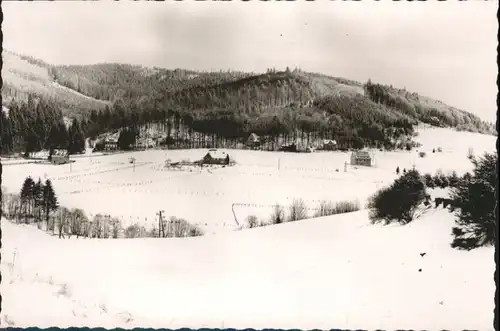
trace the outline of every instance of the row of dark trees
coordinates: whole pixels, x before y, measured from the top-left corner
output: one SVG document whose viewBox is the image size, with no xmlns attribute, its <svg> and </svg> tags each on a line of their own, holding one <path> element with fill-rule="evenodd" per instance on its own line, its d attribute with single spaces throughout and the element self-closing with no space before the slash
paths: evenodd
<svg viewBox="0 0 500 331">
<path fill-rule="evenodd" d="M 149 231 L 137 224 L 132 224 L 123 229 L 120 219 L 111 215 L 97 214 L 90 220 L 83 210 L 77 208 L 71 209 L 59 205 L 57 196 L 49 178 L 43 183 L 40 178 L 36 182 L 29 176 L 24 181 L 19 194 L 7 194 L 6 199 L 2 199 L 2 209 L 6 204 L 6 217 L 20 223 L 30 224 L 28 223 L 36 222 L 41 230 L 44 221 L 46 231 L 58 232 L 59 238 L 63 238 L 67 235 L 79 237 L 104 239 L 111 238 L 120 238 L 122 231 L 125 238 L 149 237 L 158 237 L 158 230 L 154 228 Z M 163 237 L 174 237 L 197 236 L 203 235 L 203 231 L 198 227 L 175 217 L 171 217 L 162 222 Z"/>
<path fill-rule="evenodd" d="M 3 168 L 2 163 L 0 158 L 0 220 L 2 219 L 3 211 L 3 197 L 2 184 Z"/>
<path fill-rule="evenodd" d="M 238 73 L 198 73 L 182 71 L 158 71 L 143 75 L 148 69 L 137 67 L 116 65 L 56 67 L 50 70 L 54 77 L 67 85 L 91 96 L 105 98 L 113 102 L 112 106 L 86 113 L 74 120 L 69 128 L 64 125 L 63 116 L 57 105 L 29 95 L 27 102 L 11 103 L 8 117 L 3 111 L 0 117 L 0 153 L 22 152 L 27 153 L 43 149 L 66 148 L 72 154 L 84 150 L 86 137 L 94 139 L 102 133 L 119 130 L 123 128 L 136 132 L 152 126 L 160 127 L 167 135 L 166 144 L 176 147 L 220 147 L 233 146 L 242 142 L 253 132 L 268 142 L 267 149 L 276 149 L 280 144 L 287 144 L 298 140 L 304 145 L 324 139 L 335 139 L 341 149 L 370 147 L 394 148 L 401 145 L 401 141 L 410 141 L 414 126 L 419 119 L 429 122 L 431 118 L 450 125 L 458 125 L 460 118 L 432 109 L 426 109 L 415 105 L 386 86 L 369 82 L 365 86 L 366 97 L 360 94 L 341 94 L 329 95 L 316 88 L 318 77 L 289 71 L 280 72 L 272 71 L 262 75 L 250 76 Z M 463 115 L 464 125 L 475 120 Z M 102 91 L 105 86 L 112 95 L 104 96 Z M 116 73 L 110 75 L 110 68 L 116 68 Z M 130 146 L 127 139 L 123 147 Z"/>
<path fill-rule="evenodd" d="M 217 147 L 228 142 L 243 141 L 252 131 L 276 145 L 278 141 L 287 142 L 299 140 L 306 144 L 313 140 L 336 139 L 339 145 L 344 148 L 385 145 L 389 147 L 402 136 L 410 134 L 415 121 L 411 116 L 392 111 L 361 96 L 336 96 L 322 97 L 313 87 L 312 79 L 306 75 L 288 71 L 281 72 L 271 71 L 262 75 L 253 76 L 229 73 L 195 74 L 180 71 L 172 74 L 170 83 L 179 86 L 157 90 L 157 86 L 153 87 L 154 92 L 140 91 L 139 86 L 145 85 L 143 68 L 119 67 L 116 75 L 123 76 L 121 80 L 107 74 L 109 65 L 93 67 L 89 74 L 86 67 L 67 67 L 54 69 L 56 78 L 65 81 L 61 77 L 71 77 L 67 85 L 76 89 L 78 84 L 88 86 L 87 95 L 92 95 L 89 83 L 96 79 L 114 92 L 114 105 L 99 111 L 93 111 L 84 119 L 87 137 L 95 138 L 102 133 L 126 127 L 137 129 L 142 126 L 161 125 L 167 134 L 170 144 L 186 147 L 200 145 L 201 141 L 210 141 L 210 146 Z M 198 83 L 187 83 L 191 74 Z M 202 81 L 200 77 L 212 77 Z M 198 133 L 194 138 L 193 131 Z"/>
<path fill-rule="evenodd" d="M 365 99 L 342 97 L 326 97 L 317 99 L 315 103 L 307 107 L 289 107 L 272 109 L 273 115 L 264 114 L 257 116 L 221 109 L 214 109 L 203 111 L 191 111 L 174 109 L 148 108 L 138 112 L 134 106 L 115 105 L 112 109 L 92 112 L 85 122 L 88 136 L 94 139 L 101 133 L 127 127 L 136 132 L 142 127 L 156 126 L 166 133 L 170 144 L 186 147 L 200 145 L 200 141 L 209 141 L 213 147 L 218 147 L 228 141 L 243 142 L 252 132 L 277 145 L 278 140 L 284 143 L 299 141 L 306 145 L 313 141 L 328 139 L 335 139 L 341 148 L 361 148 L 365 146 L 377 147 L 382 146 L 389 148 L 394 147 L 396 141 L 403 138 L 409 140 L 413 131 L 413 121 L 407 117 L 386 111 L 379 106 Z"/>
<path fill-rule="evenodd" d="M 54 190 L 50 179 L 47 179 L 43 184 L 40 178 L 35 182 L 29 175 L 24 182 L 20 194 L 20 208 L 18 216 L 25 219 L 27 224 L 29 219 L 35 219 L 39 222 L 45 220 L 48 226 L 50 214 L 55 211 L 56 211 L 59 206 L 57 197 Z"/>
<path fill-rule="evenodd" d="M 15 152 L 24 153 L 25 155 L 45 149 L 52 151 L 55 149 L 66 149 L 71 153 L 81 153 L 85 148 L 85 134 L 80 121 L 75 118 L 69 127 L 66 126 L 61 110 L 43 98 L 38 98 L 33 95 L 29 95 L 27 102 L 12 102 L 9 106 L 8 115 L 5 111 L 0 112 L 0 154 L 10 154 Z"/>
<path fill-rule="evenodd" d="M 426 181 L 432 188 L 438 180 L 441 187 L 451 186 L 451 200 L 452 210 L 456 216 L 456 226 L 451 230 L 454 237 L 451 247 L 470 250 L 485 245 L 494 245 L 496 241 L 498 204 L 496 195 L 498 182 L 497 165 L 499 156 L 487 153 L 481 158 L 472 158 L 474 169 L 473 174 L 467 173 L 461 177 L 452 174 L 448 177 L 440 174 L 434 177 L 429 175 L 423 176 L 416 170 L 410 170 L 397 179 L 391 186 L 380 190 L 369 200 L 370 218 L 375 223 L 383 222 L 387 223 L 398 222 L 402 224 L 407 224 L 414 220 L 422 203 L 427 204 L 429 197 L 426 191 Z"/>
</svg>

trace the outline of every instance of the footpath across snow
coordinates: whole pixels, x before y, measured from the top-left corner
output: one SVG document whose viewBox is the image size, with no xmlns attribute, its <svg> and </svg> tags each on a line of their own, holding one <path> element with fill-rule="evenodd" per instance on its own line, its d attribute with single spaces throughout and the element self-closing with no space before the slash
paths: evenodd
<svg viewBox="0 0 500 331">
<path fill-rule="evenodd" d="M 494 290 L 494 248 L 483 248 L 468 252 L 455 250 L 450 247 L 453 216 L 443 209 L 432 209 L 408 226 L 371 225 L 366 211 L 357 212 L 211 236 L 182 239 L 121 239 L 117 240 L 57 239 L 31 226 L 14 224 L 2 219 L 2 301 L 1 324 L 19 327 L 78 326 L 178 328 L 259 328 L 432 329 L 464 329 L 493 330 Z"/>
</svg>

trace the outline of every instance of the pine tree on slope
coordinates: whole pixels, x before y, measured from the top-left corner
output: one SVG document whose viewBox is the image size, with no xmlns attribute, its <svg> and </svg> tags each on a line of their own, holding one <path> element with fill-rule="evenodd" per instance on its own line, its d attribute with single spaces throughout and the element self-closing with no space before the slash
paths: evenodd
<svg viewBox="0 0 500 331">
<path fill-rule="evenodd" d="M 50 213 L 58 209 L 58 201 L 50 180 L 51 179 L 47 179 L 43 188 L 43 208 L 47 225 L 47 231 L 49 228 L 49 221 Z"/>
</svg>

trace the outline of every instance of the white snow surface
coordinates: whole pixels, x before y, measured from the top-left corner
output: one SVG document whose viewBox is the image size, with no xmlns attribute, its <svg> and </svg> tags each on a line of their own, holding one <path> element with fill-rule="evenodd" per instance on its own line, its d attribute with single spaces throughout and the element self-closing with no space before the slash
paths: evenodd
<svg viewBox="0 0 500 331">
<path fill-rule="evenodd" d="M 416 139 L 424 145 L 417 150 L 427 152 L 426 158 L 420 158 L 416 151 L 383 152 L 375 151 L 376 166 L 371 168 L 361 167 L 348 167 L 344 173 L 344 163 L 350 159 L 350 153 L 332 152 L 301 154 L 236 150 L 224 150 L 237 162 L 236 166 L 209 170 L 196 168 L 180 171 L 164 169 L 165 161 L 197 160 L 202 158 L 208 150 L 152 150 L 111 155 L 80 155 L 72 158 L 75 162 L 63 165 L 39 164 L 5 164 L 3 184 L 9 192 L 19 192 L 26 176 L 52 180 L 59 202 L 66 207 L 82 208 L 91 217 L 97 213 L 108 214 L 120 218 L 125 226 L 132 223 L 138 223 L 150 228 L 155 224 L 157 211 L 164 210 L 164 216 L 175 216 L 199 225 L 209 233 L 235 230 L 238 222 L 245 225 L 248 215 L 256 215 L 263 221 L 267 221 L 272 211 L 272 205 L 278 203 L 287 208 L 295 198 L 302 198 L 310 209 L 308 215 L 313 215 L 320 201 L 358 200 L 362 207 L 366 204 L 367 198 L 379 188 L 392 182 L 396 176 L 396 167 L 411 169 L 413 165 L 423 173 L 430 172 L 434 174 L 439 168 L 446 173 L 455 170 L 460 174 L 472 170 L 472 164 L 466 157 L 470 146 L 478 156 L 487 150 L 494 151 L 496 137 L 442 129 L 424 129 Z M 135 169 L 129 162 L 130 156 L 136 159 Z M 432 153 L 432 149 L 443 148 L 443 153 Z"/>
<path fill-rule="evenodd" d="M 2 220 L 2 324 L 8 321 L 18 327 L 78 326 L 179 328 L 184 327 L 236 328 L 365 329 L 436 329 L 459 330 L 466 329 L 493 330 L 494 292 L 494 249 L 487 247 L 468 252 L 455 250 L 450 247 L 453 216 L 443 209 L 431 209 L 428 213 L 407 226 L 370 225 L 365 211 L 203 237 L 170 240 L 148 239 L 91 240 L 85 239 L 58 240 L 31 226 L 21 226 Z"/>
<path fill-rule="evenodd" d="M 51 178 L 62 205 L 82 208 L 88 213 L 109 213 L 132 221 L 136 218 L 153 220 L 158 208 L 189 221 L 204 222 L 214 235 L 192 238 L 164 239 L 57 239 L 31 225 L 16 225 L 2 219 L 1 282 L 2 303 L 1 325 L 48 327 L 53 326 L 199 328 L 398 329 L 493 330 L 494 291 L 494 248 L 487 247 L 468 252 L 450 248 L 453 215 L 442 209 L 432 209 L 407 226 L 370 225 L 367 210 L 351 213 L 234 232 L 231 203 L 271 204 L 279 201 L 285 205 L 293 198 L 303 198 L 311 208 L 318 199 L 338 200 L 357 199 L 363 205 L 376 188 L 393 182 L 396 165 L 408 169 L 413 165 L 423 172 L 456 171 L 460 174 L 473 168 L 466 156 L 470 146 L 478 155 L 487 150 L 494 151 L 496 137 L 427 128 L 418 137 L 427 156 L 419 159 L 416 152 L 376 152 L 377 167 L 342 170 L 350 155 L 343 153 L 293 154 L 226 150 L 238 163 L 234 167 L 188 172 L 164 170 L 166 158 L 176 161 L 201 158 L 206 150 L 174 151 L 148 151 L 96 157 L 79 157 L 70 165 L 17 164 L 4 166 L 3 183 L 9 191 L 18 192 L 26 175 Z M 241 207 L 235 209 L 240 220 L 250 214 L 269 215 L 270 209 Z M 127 160 L 132 156 L 136 157 L 136 170 Z M 437 147 L 443 147 L 443 153 L 431 153 Z M 445 191 L 436 190 L 433 194 L 446 195 Z"/>
</svg>

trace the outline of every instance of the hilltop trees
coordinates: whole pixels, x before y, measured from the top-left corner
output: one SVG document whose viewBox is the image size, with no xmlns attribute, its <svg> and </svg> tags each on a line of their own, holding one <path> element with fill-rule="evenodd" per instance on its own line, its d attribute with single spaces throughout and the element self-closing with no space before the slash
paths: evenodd
<svg viewBox="0 0 500 331">
<path fill-rule="evenodd" d="M 453 228 L 454 241 L 452 243 L 452 247 L 469 250 L 484 245 L 494 245 L 496 241 L 497 225 L 496 214 L 498 210 L 498 198 L 496 197 L 498 176 L 496 170 L 499 157 L 495 154 L 486 154 L 479 159 L 473 158 L 472 161 L 475 168 L 472 175 L 464 176 L 459 180 L 456 188 L 452 189 L 451 196 L 454 202 L 457 226 Z"/>
<path fill-rule="evenodd" d="M 488 126 L 473 115 L 443 105 L 438 110 L 420 101 L 418 95 L 368 81 L 365 85 L 347 80 L 293 70 L 278 71 L 272 70 L 259 75 L 234 72 L 203 73 L 183 70 L 150 69 L 137 66 L 105 64 L 89 66 L 50 66 L 50 73 L 58 83 L 91 97 L 109 102 L 109 106 L 97 107 L 91 111 L 82 112 L 72 120 L 70 127 L 66 129 L 57 101 L 28 95 L 27 100 L 11 102 L 8 117 L 4 111 L 0 115 L 0 153 L 22 152 L 26 154 L 43 149 L 67 148 L 70 154 L 79 153 L 85 149 L 85 137 L 94 138 L 103 133 L 123 129 L 138 131 L 155 127 L 166 132 L 166 144 L 173 147 L 204 147 L 237 146 L 252 132 L 261 136 L 265 149 L 275 149 L 281 145 L 297 141 L 305 147 L 325 139 L 336 139 L 339 149 L 371 147 L 410 148 L 413 125 L 420 121 L 442 126 L 460 127 L 478 131 L 488 131 Z M 134 144 L 124 137 L 123 149 Z"/>
</svg>

